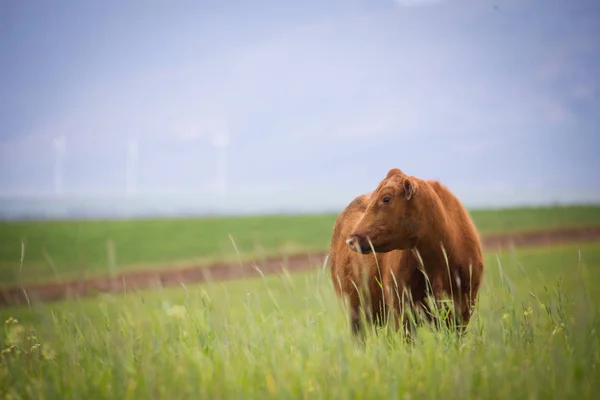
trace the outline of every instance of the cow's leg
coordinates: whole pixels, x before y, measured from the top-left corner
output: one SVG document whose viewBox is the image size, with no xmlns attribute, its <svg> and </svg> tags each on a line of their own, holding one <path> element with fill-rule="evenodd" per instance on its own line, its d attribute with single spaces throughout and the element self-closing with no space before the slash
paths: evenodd
<svg viewBox="0 0 600 400">
<path fill-rule="evenodd" d="M 418 328 L 422 325 L 422 320 L 419 314 L 419 306 L 412 303 L 407 303 L 403 306 L 401 320 L 402 318 L 402 326 L 404 342 L 409 345 L 414 344 L 415 340 L 417 336 L 417 332 Z"/>
<path fill-rule="evenodd" d="M 353 290 L 348 297 L 349 301 L 349 306 L 350 326 L 353 337 L 361 339 L 364 339 L 365 331 L 363 322 L 361 318 L 361 306 L 359 293 L 355 290 Z"/>
<path fill-rule="evenodd" d="M 457 314 L 459 313 L 460 320 L 457 329 L 457 335 L 462 336 L 466 330 L 469 324 L 473 314 L 476 304 L 480 284 L 479 280 L 474 281 L 476 282 L 472 282 L 459 294 L 459 301 L 457 305 Z"/>
<path fill-rule="evenodd" d="M 423 308 L 427 316 L 427 319 L 429 323 L 433 324 L 436 329 L 441 329 L 443 323 L 449 324 L 445 316 L 448 312 L 445 300 L 445 290 L 443 278 L 439 275 L 430 279 L 431 286 L 429 295 L 424 300 L 424 306 Z"/>
<path fill-rule="evenodd" d="M 396 332 L 402 330 L 403 339 L 405 343 L 409 344 L 413 343 L 416 335 L 416 331 L 420 323 L 418 312 L 414 302 L 411 296 L 411 292 L 406 288 L 402 288 L 402 292 L 400 295 L 396 295 L 393 312 L 394 320 L 394 328 Z"/>
</svg>

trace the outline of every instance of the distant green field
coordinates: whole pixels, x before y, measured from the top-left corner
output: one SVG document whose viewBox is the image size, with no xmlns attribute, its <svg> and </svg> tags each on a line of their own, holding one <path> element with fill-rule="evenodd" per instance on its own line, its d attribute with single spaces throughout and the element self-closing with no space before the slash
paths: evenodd
<svg viewBox="0 0 600 400">
<path fill-rule="evenodd" d="M 213 260 L 236 260 L 237 255 L 229 235 L 233 238 L 242 258 L 327 249 L 336 215 L 305 215 L 301 216 L 270 216 L 235 218 L 161 219 L 143 220 L 85 221 L 0 222 L 0 284 L 23 282 L 50 280 L 65 277 L 75 277 L 178 263 L 202 263 Z M 485 234 L 600 224 L 600 206 L 545 208 L 529 208 L 502 210 L 473 210 L 472 215 L 480 231 Z M 20 268 L 21 240 L 25 242 L 25 255 L 22 268 Z"/>
<path fill-rule="evenodd" d="M 232 398 L 255 399 L 282 398 L 339 399 L 361 398 L 428 399 L 595 399 L 600 388 L 600 293 L 593 286 L 600 278 L 600 243 L 539 248 L 486 256 L 487 270 L 478 308 L 464 342 L 458 345 L 446 331 L 436 334 L 426 327 L 420 331 L 415 346 L 407 349 L 396 335 L 369 333 L 364 349 L 352 341 L 345 316 L 329 282 L 329 271 L 277 276 L 238 282 L 205 284 L 152 292 L 128 293 L 0 311 L 5 326 L 0 335 L 0 398 L 82 398 L 89 399 L 174 398 Z"/>
</svg>

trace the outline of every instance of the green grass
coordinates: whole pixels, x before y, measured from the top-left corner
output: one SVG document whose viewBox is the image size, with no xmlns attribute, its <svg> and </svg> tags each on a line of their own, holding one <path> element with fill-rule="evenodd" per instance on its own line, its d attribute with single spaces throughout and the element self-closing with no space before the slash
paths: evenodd
<svg viewBox="0 0 600 400">
<path fill-rule="evenodd" d="M 327 249 L 336 215 L 308 215 L 304 216 L 275 216 L 232 218 L 166 219 L 115 221 L 82 221 L 0 222 L 0 284 L 11 284 L 18 281 L 25 282 L 51 280 L 68 277 L 79 277 L 125 270 L 164 266 L 175 263 L 203 263 L 215 260 L 236 260 L 237 256 L 229 235 L 233 238 L 243 258 Z M 502 210 L 472 210 L 473 217 L 482 234 L 487 234 L 600 224 L 600 206 L 529 208 Z M 21 239 L 25 246 L 25 256 L 22 268 L 20 267 L 21 249 Z M 112 260 L 108 257 L 111 250 L 116 257 Z"/>
<path fill-rule="evenodd" d="M 329 280 L 329 271 L 277 276 L 225 284 L 216 283 L 150 292 L 128 293 L 0 311 L 0 317 L 6 322 L 0 371 L 0 398 L 113 398 L 125 399 L 180 398 L 259 399 L 274 398 L 517 399 L 542 399 L 553 398 L 594 399 L 600 388 L 600 312 L 600 293 L 593 287 L 600 277 L 600 243 L 521 250 L 500 255 L 486 254 L 487 270 L 478 308 L 465 341 L 457 344 L 444 332 L 436 333 L 426 327 L 421 330 L 413 347 L 406 347 L 396 335 L 369 333 L 364 348 L 352 341 L 347 322 Z"/>
</svg>

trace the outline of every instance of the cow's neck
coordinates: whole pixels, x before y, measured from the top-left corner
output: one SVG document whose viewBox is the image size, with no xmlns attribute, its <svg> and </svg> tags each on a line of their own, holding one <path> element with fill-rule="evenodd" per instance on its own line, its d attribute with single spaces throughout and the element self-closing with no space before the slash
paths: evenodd
<svg viewBox="0 0 600 400">
<path fill-rule="evenodd" d="M 442 265 L 446 267 L 446 263 L 452 264 L 454 256 L 454 247 L 447 217 L 439 198 L 432 193 L 427 193 L 431 196 L 430 200 L 431 206 L 427 212 L 429 217 L 427 222 L 429 229 L 427 229 L 428 235 L 420 237 L 417 243 L 416 247 L 426 271 L 430 271 Z"/>
<path fill-rule="evenodd" d="M 427 271 L 431 271 L 434 269 L 438 269 L 440 265 L 446 266 L 447 262 L 450 266 L 453 261 L 453 256 L 451 247 L 441 237 L 438 236 L 434 238 L 425 238 L 421 239 L 415 249 L 416 249 L 422 261 L 424 269 Z"/>
</svg>

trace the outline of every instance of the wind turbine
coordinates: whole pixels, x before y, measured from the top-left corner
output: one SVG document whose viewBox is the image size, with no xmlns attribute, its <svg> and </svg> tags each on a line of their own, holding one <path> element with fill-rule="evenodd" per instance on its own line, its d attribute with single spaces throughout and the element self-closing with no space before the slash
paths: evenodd
<svg viewBox="0 0 600 400">
<path fill-rule="evenodd" d="M 133 138 L 129 140 L 127 147 L 126 172 L 126 194 L 130 195 L 134 194 L 137 188 L 137 170 L 138 162 L 139 146 L 137 138 Z"/>
<path fill-rule="evenodd" d="M 53 139 L 53 145 L 55 153 L 54 168 L 54 194 L 58 196 L 62 194 L 63 190 L 63 178 L 64 180 L 63 162 L 66 151 L 66 137 L 62 135 Z"/>
<path fill-rule="evenodd" d="M 225 194 L 227 190 L 227 151 L 229 144 L 229 136 L 225 130 L 218 130 L 216 134 L 213 137 L 213 146 L 216 150 L 217 154 L 216 165 L 216 186 L 218 193 Z"/>
</svg>

